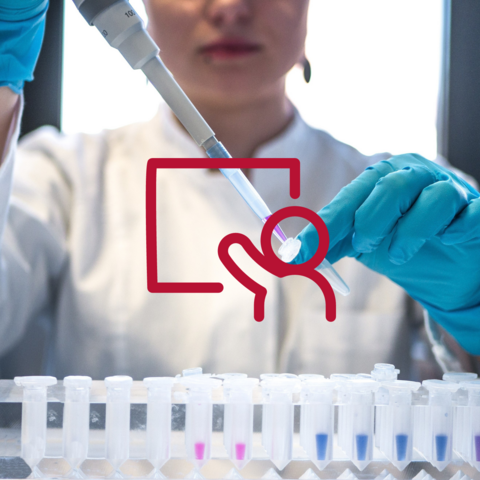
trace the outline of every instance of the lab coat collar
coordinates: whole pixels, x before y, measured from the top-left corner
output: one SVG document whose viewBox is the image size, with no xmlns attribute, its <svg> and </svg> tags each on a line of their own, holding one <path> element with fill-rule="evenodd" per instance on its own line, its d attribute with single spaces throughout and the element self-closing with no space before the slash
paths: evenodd
<svg viewBox="0 0 480 480">
<path fill-rule="evenodd" d="M 310 128 L 302 118 L 297 109 L 294 107 L 294 115 L 291 121 L 288 125 L 281 133 L 271 140 L 259 146 L 254 153 L 254 158 L 297 158 L 300 152 L 304 147 L 304 141 Z M 200 158 L 205 156 L 203 149 L 197 145 L 187 132 L 180 125 L 170 109 L 166 104 L 162 104 L 159 109 L 156 121 L 160 131 L 163 132 L 163 141 L 171 143 L 184 153 L 185 158 Z"/>
</svg>

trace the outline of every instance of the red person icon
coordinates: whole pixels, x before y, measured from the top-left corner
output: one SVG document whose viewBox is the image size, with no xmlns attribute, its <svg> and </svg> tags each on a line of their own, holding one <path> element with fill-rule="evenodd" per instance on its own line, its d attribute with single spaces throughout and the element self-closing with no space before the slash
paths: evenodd
<svg viewBox="0 0 480 480">
<path fill-rule="evenodd" d="M 333 322 L 336 317 L 336 301 L 332 287 L 325 278 L 315 269 L 324 259 L 328 251 L 329 241 L 328 229 L 322 219 L 313 211 L 304 207 L 296 206 L 290 206 L 282 209 L 272 214 L 263 227 L 261 235 L 261 246 L 263 253 L 258 250 L 249 238 L 242 234 L 238 233 L 229 234 L 222 239 L 218 248 L 218 254 L 221 261 L 234 278 L 254 294 L 254 319 L 259 322 L 264 319 L 265 301 L 267 293 L 266 288 L 256 282 L 250 277 L 234 262 L 229 253 L 230 245 L 239 244 L 254 261 L 268 272 L 280 278 L 293 275 L 307 277 L 317 284 L 325 297 L 326 311 L 326 319 Z M 300 217 L 310 221 L 317 231 L 319 238 L 319 245 L 314 256 L 304 263 L 297 265 L 288 264 L 279 259 L 272 249 L 271 240 L 274 228 L 283 220 L 290 217 Z"/>
</svg>

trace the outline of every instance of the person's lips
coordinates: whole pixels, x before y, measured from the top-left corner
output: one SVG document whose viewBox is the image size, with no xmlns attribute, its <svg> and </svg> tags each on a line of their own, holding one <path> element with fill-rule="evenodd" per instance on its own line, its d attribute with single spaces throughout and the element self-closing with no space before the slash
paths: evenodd
<svg viewBox="0 0 480 480">
<path fill-rule="evenodd" d="M 258 53 L 261 49 L 261 45 L 257 43 L 247 41 L 243 39 L 222 39 L 210 43 L 200 48 L 200 53 L 214 59 L 231 59 L 244 57 Z"/>
</svg>

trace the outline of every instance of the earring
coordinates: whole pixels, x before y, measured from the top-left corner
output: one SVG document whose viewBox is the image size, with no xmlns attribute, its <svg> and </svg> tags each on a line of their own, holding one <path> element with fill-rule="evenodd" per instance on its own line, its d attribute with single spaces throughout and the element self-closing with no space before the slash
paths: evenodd
<svg viewBox="0 0 480 480">
<path fill-rule="evenodd" d="M 303 75 L 306 83 L 309 83 L 311 79 L 312 72 L 311 65 L 309 61 L 305 56 L 302 61 L 303 71 Z"/>
</svg>

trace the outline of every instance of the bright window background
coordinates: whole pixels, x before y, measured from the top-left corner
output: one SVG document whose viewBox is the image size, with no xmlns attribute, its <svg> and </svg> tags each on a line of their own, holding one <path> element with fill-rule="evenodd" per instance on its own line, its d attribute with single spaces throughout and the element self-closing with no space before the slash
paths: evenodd
<svg viewBox="0 0 480 480">
<path fill-rule="evenodd" d="M 311 125 L 326 130 L 339 139 L 354 146 L 366 154 L 387 151 L 393 153 L 416 152 L 433 159 L 437 151 L 436 132 L 436 121 L 441 58 L 443 0 L 311 0 L 308 35 L 306 49 L 313 71 L 311 84 L 304 84 L 301 69 L 294 69 L 289 75 L 287 85 L 288 93 L 304 117 Z M 113 128 L 150 118 L 155 114 L 160 100 L 153 88 L 147 85 L 142 72 L 133 72 L 117 51 L 113 50 L 93 27 L 88 26 L 71 1 L 67 1 L 65 17 L 65 47 L 62 128 L 67 132 L 97 132 L 104 128 Z M 145 18 L 141 0 L 131 0 L 132 5 Z"/>
</svg>

